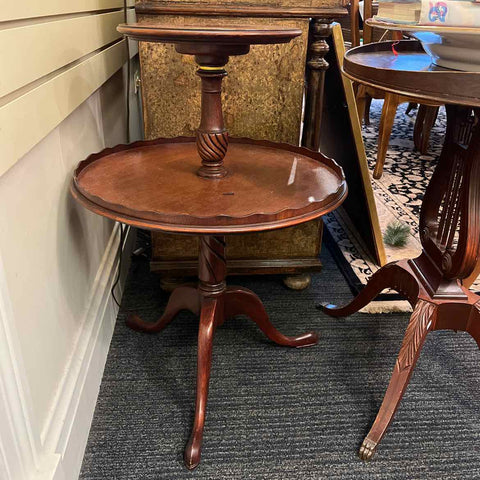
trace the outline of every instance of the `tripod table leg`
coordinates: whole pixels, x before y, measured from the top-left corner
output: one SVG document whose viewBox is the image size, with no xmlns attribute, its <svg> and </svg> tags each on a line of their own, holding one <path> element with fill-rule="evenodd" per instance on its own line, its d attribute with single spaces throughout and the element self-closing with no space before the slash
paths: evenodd
<svg viewBox="0 0 480 480">
<path fill-rule="evenodd" d="M 188 310 L 197 315 L 200 310 L 200 295 L 196 287 L 190 286 L 182 286 L 175 289 L 170 296 L 167 306 L 162 317 L 155 322 L 152 323 L 143 321 L 137 314 L 130 314 L 126 321 L 127 326 L 136 331 L 152 333 L 157 333 L 166 327 L 175 317 L 181 310 Z"/>
<path fill-rule="evenodd" d="M 193 469 L 199 464 L 201 456 L 201 451 L 208 395 L 212 355 L 213 340 L 216 324 L 218 320 L 223 314 L 223 298 L 205 297 L 202 301 L 198 336 L 197 371 L 197 385 L 195 415 L 194 423 L 192 432 L 184 453 L 184 461 L 188 469 Z"/>
<path fill-rule="evenodd" d="M 276 329 L 271 322 L 265 309 L 261 301 L 256 294 L 246 288 L 238 287 L 228 287 L 225 296 L 225 317 L 228 318 L 238 315 L 246 315 L 255 322 L 265 335 L 272 341 L 280 345 L 292 347 L 301 347 L 310 346 L 316 344 L 318 340 L 318 334 L 314 332 L 309 332 L 303 335 L 292 337 L 285 336 Z"/>
</svg>

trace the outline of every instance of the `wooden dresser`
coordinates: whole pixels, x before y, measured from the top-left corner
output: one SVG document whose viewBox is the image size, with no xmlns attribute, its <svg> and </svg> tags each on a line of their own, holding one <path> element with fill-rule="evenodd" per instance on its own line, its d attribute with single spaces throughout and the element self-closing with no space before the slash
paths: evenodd
<svg viewBox="0 0 480 480">
<path fill-rule="evenodd" d="M 142 0 L 136 4 L 137 20 L 142 23 L 168 20 L 169 24 L 182 25 L 192 23 L 203 25 L 274 25 L 299 28 L 304 33 L 290 44 L 272 47 L 254 46 L 248 56 L 232 58 L 228 66 L 230 76 L 225 79 L 223 96 L 225 120 L 231 135 L 295 144 L 318 150 L 323 93 L 323 77 L 328 65 L 324 58 L 329 48 L 325 40 L 330 34 L 330 22 L 347 14 L 341 0 L 306 0 L 301 3 L 291 0 L 262 0 L 257 2 L 221 1 L 208 0 L 163 2 L 156 0 Z M 197 78 L 192 67 L 193 57 L 177 56 L 172 45 L 140 43 L 141 80 L 144 114 L 145 139 L 183 135 L 193 136 L 199 121 L 200 99 Z M 322 227 L 320 219 L 302 225 L 272 232 L 233 235 L 229 240 L 227 255 L 229 259 L 229 274 L 282 274 L 290 276 L 288 285 L 308 286 L 309 276 L 294 276 L 321 270 L 320 254 Z M 199 243 L 197 238 L 160 233 L 153 233 L 151 269 L 162 274 L 162 283 L 166 288 L 178 278 L 196 274 Z"/>
</svg>

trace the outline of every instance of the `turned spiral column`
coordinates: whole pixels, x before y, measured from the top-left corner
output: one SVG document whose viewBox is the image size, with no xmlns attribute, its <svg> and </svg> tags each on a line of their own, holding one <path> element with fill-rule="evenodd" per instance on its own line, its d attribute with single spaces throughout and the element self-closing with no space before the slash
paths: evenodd
<svg viewBox="0 0 480 480">
<path fill-rule="evenodd" d="M 215 46 L 186 44 L 188 45 L 175 45 L 179 53 L 195 54 L 195 60 L 199 67 L 196 73 L 201 79 L 202 84 L 201 97 L 201 121 L 196 133 L 196 145 L 202 164 L 196 174 L 207 179 L 220 179 L 229 174 L 223 163 L 228 147 L 228 132 L 225 127 L 222 106 L 222 82 L 227 73 L 223 67 L 227 64 L 229 55 L 243 55 L 249 52 L 249 45 L 231 45 Z M 209 297 L 222 295 L 226 289 L 226 261 L 225 250 L 226 244 L 224 236 L 204 235 L 200 237 L 199 268 L 199 290 L 202 295 Z"/>
<path fill-rule="evenodd" d="M 222 82 L 227 73 L 223 67 L 229 62 L 229 56 L 244 55 L 250 51 L 250 44 L 207 44 L 186 43 L 184 44 L 176 44 L 175 48 L 179 53 L 193 55 L 199 67 L 197 74 L 201 79 L 202 84 L 201 97 L 201 121 L 196 134 L 197 149 L 202 163 L 197 173 L 201 177 L 209 179 L 219 179 L 225 177 L 228 172 L 224 165 L 224 160 L 228 146 L 228 133 L 225 127 L 222 108 Z"/>
<path fill-rule="evenodd" d="M 198 175 L 207 178 L 222 178 L 228 173 L 223 164 L 223 161 L 227 151 L 228 143 L 228 133 L 224 125 L 221 97 L 222 85 L 222 80 L 227 74 L 223 68 L 213 67 L 201 67 L 198 69 L 197 74 L 202 79 L 202 99 L 201 122 L 196 134 L 198 152 L 202 160 L 202 165 L 198 171 Z"/>
<path fill-rule="evenodd" d="M 199 268 L 198 274 L 199 280 L 199 289 L 202 294 L 206 296 L 215 296 L 224 292 L 226 287 L 226 261 L 225 248 L 226 244 L 224 236 L 205 235 L 200 237 Z"/>
</svg>

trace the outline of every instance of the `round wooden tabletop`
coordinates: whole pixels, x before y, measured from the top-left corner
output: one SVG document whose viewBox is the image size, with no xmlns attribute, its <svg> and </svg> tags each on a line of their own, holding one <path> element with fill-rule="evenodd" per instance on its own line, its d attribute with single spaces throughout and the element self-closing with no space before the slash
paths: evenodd
<svg viewBox="0 0 480 480">
<path fill-rule="evenodd" d="M 180 138 L 138 142 L 105 150 L 80 163 L 75 173 L 71 188 L 74 197 L 92 211 L 115 220 L 138 227 L 179 233 L 220 234 L 269 230 L 291 226 L 322 216 L 341 204 L 348 192 L 342 169 L 332 160 L 319 153 L 286 144 L 231 138 L 225 162 L 229 175 L 219 180 L 205 179 L 196 174 L 200 163 L 194 138 Z"/>
<path fill-rule="evenodd" d="M 294 38 L 302 34 L 301 29 L 289 28 L 279 28 L 264 26 L 236 26 L 232 27 L 222 26 L 215 27 L 211 26 L 206 26 L 202 27 L 193 25 L 173 26 L 169 24 L 156 23 L 143 23 L 121 24 L 116 28 L 119 32 L 135 40 L 152 42 L 171 43 L 177 44 L 186 43 L 217 44 L 230 45 L 247 45 L 288 43 Z"/>
<path fill-rule="evenodd" d="M 459 71 L 439 67 L 432 64 L 430 56 L 425 53 L 419 41 L 413 40 L 405 40 L 395 44 L 392 50 L 392 42 L 373 43 L 351 49 L 346 54 L 343 68 L 346 75 L 353 80 L 363 84 L 406 96 L 410 96 L 440 103 L 449 103 L 476 107 L 480 107 L 480 73 Z"/>
</svg>

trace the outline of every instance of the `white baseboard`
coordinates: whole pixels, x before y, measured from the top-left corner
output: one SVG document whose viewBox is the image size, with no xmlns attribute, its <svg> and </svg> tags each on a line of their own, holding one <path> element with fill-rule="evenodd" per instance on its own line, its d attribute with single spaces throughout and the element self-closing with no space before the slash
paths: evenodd
<svg viewBox="0 0 480 480">
<path fill-rule="evenodd" d="M 120 241 L 119 224 L 117 224 L 112 233 L 94 284 L 85 320 L 69 364 L 66 369 L 64 378 L 51 415 L 42 434 L 43 452 L 53 452 L 49 457 L 50 465 L 46 465 L 38 480 L 76 480 L 79 475 L 106 361 L 118 311 L 118 307 L 111 296 L 111 289 L 117 277 L 118 267 L 117 251 Z M 126 277 L 128 271 L 130 254 L 133 249 L 134 235 L 133 229 L 128 229 L 123 249 L 122 270 L 119 283 L 116 289 L 117 298 L 121 298 Z"/>
</svg>

